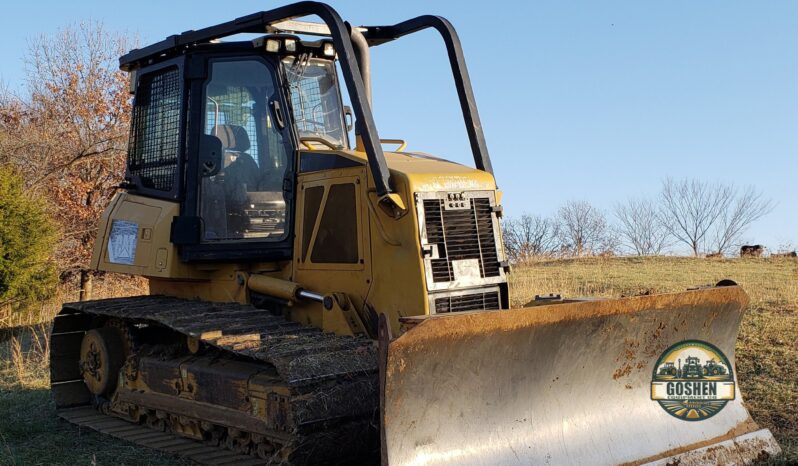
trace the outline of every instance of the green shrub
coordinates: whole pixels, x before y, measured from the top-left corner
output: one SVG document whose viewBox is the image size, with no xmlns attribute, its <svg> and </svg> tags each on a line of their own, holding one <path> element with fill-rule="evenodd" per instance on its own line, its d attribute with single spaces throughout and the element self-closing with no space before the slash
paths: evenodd
<svg viewBox="0 0 798 466">
<path fill-rule="evenodd" d="M 54 224 L 48 215 L 43 201 L 38 197 L 25 190 L 22 179 L 8 168 L 0 167 L 0 314 L 6 321 L 11 313 L 28 312 L 36 302 L 52 297 L 57 285 L 57 271 L 51 260 L 51 256 L 57 236 Z"/>
</svg>

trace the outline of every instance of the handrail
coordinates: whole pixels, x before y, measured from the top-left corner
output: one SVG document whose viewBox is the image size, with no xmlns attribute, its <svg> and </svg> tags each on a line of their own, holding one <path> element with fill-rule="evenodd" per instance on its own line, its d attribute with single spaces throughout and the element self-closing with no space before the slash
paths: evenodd
<svg viewBox="0 0 798 466">
<path fill-rule="evenodd" d="M 336 145 L 329 141 L 325 138 L 320 136 L 301 136 L 300 141 L 308 150 L 313 151 L 316 149 L 310 144 L 308 142 L 321 144 L 333 150 L 339 150 L 343 149 L 343 145 Z"/>
<path fill-rule="evenodd" d="M 401 139 L 382 139 L 380 140 L 381 144 L 397 144 L 398 146 L 396 150 L 393 152 L 402 152 L 407 146 L 407 144 L 405 140 Z"/>
</svg>

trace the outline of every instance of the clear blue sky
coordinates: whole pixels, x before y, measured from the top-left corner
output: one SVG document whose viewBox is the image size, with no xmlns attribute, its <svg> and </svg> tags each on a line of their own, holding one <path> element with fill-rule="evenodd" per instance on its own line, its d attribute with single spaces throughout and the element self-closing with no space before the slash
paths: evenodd
<svg viewBox="0 0 798 466">
<path fill-rule="evenodd" d="M 440 14 L 452 20 L 462 39 L 499 185 L 505 192 L 505 207 L 511 216 L 524 212 L 550 214 L 567 199 L 586 199 L 606 210 L 629 196 L 655 195 L 662 177 L 695 177 L 757 187 L 779 204 L 774 211 L 748 231 L 746 238 L 774 249 L 786 242 L 798 247 L 798 190 L 795 177 L 798 166 L 798 2 L 660 1 L 548 2 L 520 1 L 362 1 L 332 1 L 343 17 L 356 24 L 388 24 L 426 13 Z M 470 152 L 442 44 L 431 31 L 374 50 L 375 117 L 382 137 L 407 138 L 410 148 L 469 163 Z M 195 29 L 281 4 L 267 1 L 157 1 L 121 2 L 7 1 L 0 37 L 0 79 L 13 88 L 20 86 L 26 38 L 86 19 L 101 20 L 108 29 L 138 34 L 143 44 L 189 29 Z"/>
</svg>

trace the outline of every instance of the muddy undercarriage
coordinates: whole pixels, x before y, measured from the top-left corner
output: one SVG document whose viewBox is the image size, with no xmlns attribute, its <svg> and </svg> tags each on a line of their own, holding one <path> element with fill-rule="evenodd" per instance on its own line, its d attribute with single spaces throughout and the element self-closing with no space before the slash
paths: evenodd
<svg viewBox="0 0 798 466">
<path fill-rule="evenodd" d="M 266 463 L 317 464 L 375 460 L 378 456 L 376 411 L 378 403 L 376 347 L 370 340 L 332 335 L 286 320 L 270 311 L 239 304 L 220 304 L 152 296 L 69 303 L 56 319 L 53 331 L 51 380 L 57 406 L 61 411 L 93 405 L 101 412 L 166 433 L 176 434 L 242 455 L 250 455 Z"/>
</svg>

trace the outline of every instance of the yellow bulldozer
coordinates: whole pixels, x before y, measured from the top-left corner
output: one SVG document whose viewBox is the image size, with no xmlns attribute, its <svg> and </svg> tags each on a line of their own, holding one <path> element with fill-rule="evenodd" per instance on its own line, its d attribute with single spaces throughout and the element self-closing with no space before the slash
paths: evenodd
<svg viewBox="0 0 798 466">
<path fill-rule="evenodd" d="M 54 322 L 51 339 L 51 389 L 60 416 L 76 424 L 207 464 L 593 464 L 740 463 L 780 451 L 771 434 L 753 423 L 738 393 L 717 415 L 696 423 L 675 418 L 651 400 L 651 379 L 658 355 L 676 342 L 693 339 L 711 342 L 733 361 L 735 341 L 747 295 L 733 283 L 678 293 L 609 300 L 550 300 L 511 310 L 500 224 L 502 208 L 461 45 L 452 24 L 438 16 L 422 16 L 389 26 L 352 26 L 327 4 L 301 2 L 173 36 L 120 57 L 134 96 L 125 181 L 103 215 L 92 259 L 94 269 L 147 277 L 151 295 L 67 303 Z M 474 160 L 474 168 L 406 150 L 404 141 L 380 139 L 371 109 L 370 49 L 425 29 L 437 30 L 445 44 Z M 345 87 L 351 108 L 341 98 Z"/>
</svg>

